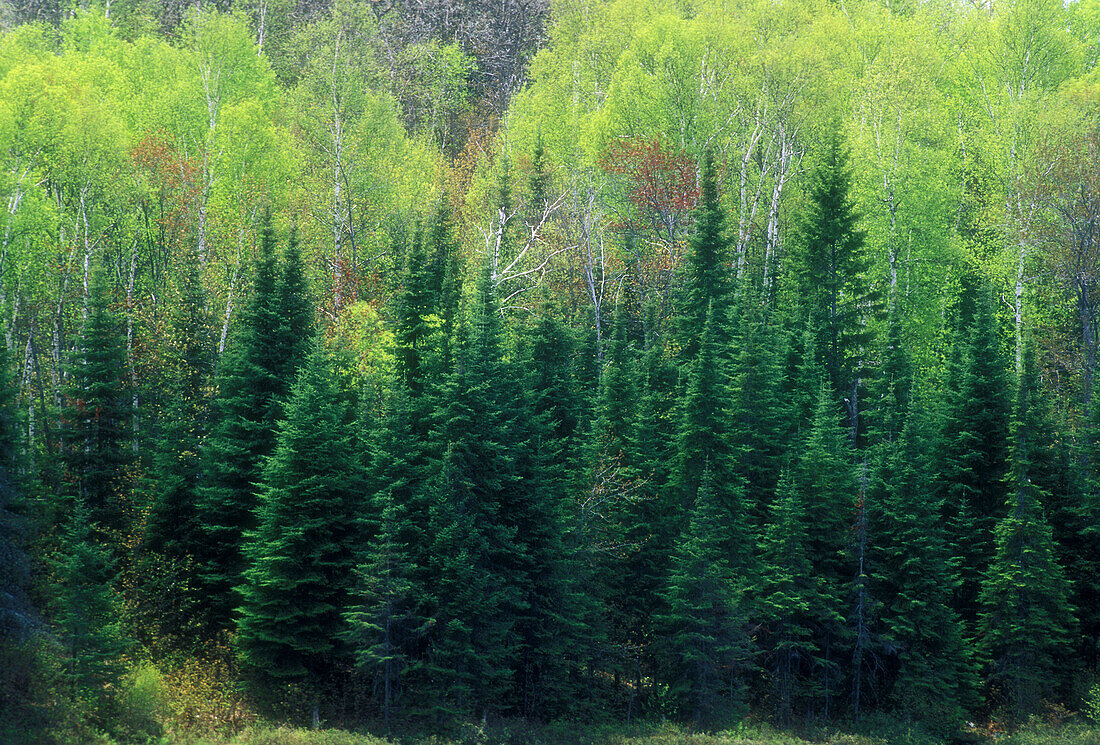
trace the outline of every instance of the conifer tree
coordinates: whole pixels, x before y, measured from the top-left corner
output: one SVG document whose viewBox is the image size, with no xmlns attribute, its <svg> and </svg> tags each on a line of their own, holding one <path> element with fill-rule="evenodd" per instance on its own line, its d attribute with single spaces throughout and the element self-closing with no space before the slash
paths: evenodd
<svg viewBox="0 0 1100 745">
<path fill-rule="evenodd" d="M 166 381 L 166 401 L 153 461 L 154 482 L 157 490 L 143 538 L 145 548 L 178 560 L 184 559 L 193 553 L 197 537 L 195 488 L 202 469 L 198 449 L 206 428 L 214 369 L 215 341 L 209 301 L 198 274 L 197 257 L 191 256 L 182 268 L 180 300 L 169 321 L 168 356 L 169 374 Z"/>
<path fill-rule="evenodd" d="M 673 361 L 663 338 L 657 335 L 656 304 L 650 301 L 645 308 L 645 325 L 649 332 L 639 374 L 637 423 L 633 430 L 633 463 L 626 475 L 637 485 L 631 503 L 634 509 L 633 518 L 627 521 L 625 545 L 632 548 L 624 581 L 634 594 L 634 607 L 640 618 L 639 630 L 649 630 L 648 619 L 655 618 L 662 607 L 663 599 L 659 590 L 669 570 L 672 548 L 678 536 L 682 506 L 680 493 L 664 487 L 670 482 L 677 458 L 678 419 L 677 415 L 679 371 Z M 648 632 L 633 641 L 639 648 L 649 636 Z"/>
<path fill-rule="evenodd" d="M 342 613 L 348 606 L 352 580 L 354 548 L 359 543 L 354 528 L 362 487 L 361 474 L 346 419 L 346 402 L 333 379 L 327 355 L 320 349 L 314 350 L 303 367 L 286 408 L 286 419 L 279 424 L 276 449 L 265 466 L 256 530 L 250 534 L 244 551 L 249 563 L 240 592 L 239 647 L 243 667 L 264 692 L 273 693 L 286 686 L 312 706 L 315 723 L 326 687 L 331 686 L 344 655 L 340 641 L 346 629 Z"/>
<path fill-rule="evenodd" d="M 406 257 L 406 265 L 401 286 L 395 299 L 397 343 L 399 372 L 404 385 L 415 398 L 423 392 L 424 384 L 423 358 L 429 353 L 428 346 L 432 343 L 435 332 L 433 325 L 439 294 L 438 288 L 433 287 L 432 267 L 429 263 L 425 250 L 422 231 L 416 230 Z"/>
<path fill-rule="evenodd" d="M 220 362 L 216 378 L 218 393 L 213 403 L 210 431 L 203 444 L 203 477 L 199 497 L 199 523 L 202 527 L 201 543 L 196 554 L 204 605 L 204 625 L 208 634 L 230 629 L 236 601 L 232 589 L 240 586 L 246 563 L 242 551 L 245 533 L 256 527 L 256 485 L 262 477 L 264 460 L 274 451 L 276 426 L 297 371 L 303 363 L 301 341 L 295 334 L 309 333 L 300 264 L 296 248 L 291 248 L 281 273 L 275 254 L 276 239 L 269 210 L 265 212 L 260 228 L 260 242 L 250 303 Z"/>
<path fill-rule="evenodd" d="M 399 543 L 400 514 L 390 492 L 383 491 L 375 496 L 372 511 L 378 515 L 376 529 L 362 560 L 356 568 L 351 603 L 346 612 L 346 640 L 351 649 L 357 668 L 367 674 L 380 701 L 384 724 L 388 729 L 401 696 L 403 673 L 415 663 L 411 642 L 423 633 L 420 627 L 424 621 L 416 615 L 421 599 L 418 595 L 422 590 L 412 580 L 412 555 L 407 545 Z"/>
<path fill-rule="evenodd" d="M 427 241 L 432 270 L 430 289 L 436 299 L 436 305 L 433 312 L 439 316 L 442 325 L 441 358 L 445 366 L 449 365 L 452 359 L 461 290 L 460 248 L 455 235 L 454 217 L 446 195 L 441 195 L 440 201 L 429 227 Z"/>
<path fill-rule="evenodd" d="M 532 413 L 519 419 L 526 422 L 535 458 L 527 461 L 526 469 L 538 481 L 528 487 L 544 504 L 532 503 L 531 522 L 534 529 L 526 538 L 534 559 L 531 607 L 534 612 L 520 627 L 525 636 L 525 652 L 521 670 L 526 714 L 547 717 L 573 708 L 578 697 L 570 682 L 581 662 L 593 663 L 603 639 L 597 600 L 592 595 L 592 569 L 573 501 L 585 484 L 582 437 L 583 402 L 574 377 L 575 339 L 564 325 L 547 311 L 532 333 L 525 408 Z"/>
<path fill-rule="evenodd" d="M 676 456 L 670 483 L 673 489 L 677 490 L 681 505 L 693 505 L 705 468 L 711 469 L 716 501 L 728 510 L 740 505 L 737 496 L 743 486 L 732 471 L 729 424 L 725 406 L 729 398 L 729 383 L 726 366 L 721 361 L 722 352 L 717 343 L 715 329 L 717 322 L 713 316 L 713 304 L 703 327 L 698 353 L 692 361 L 686 388 L 678 410 L 680 416 Z M 731 535 L 730 549 L 734 551 L 737 541 L 745 541 L 747 537 Z M 686 507 L 681 507 L 680 518 L 686 517 Z"/>
<path fill-rule="evenodd" d="M 705 469 L 688 525 L 675 551 L 667 593 L 669 612 L 664 621 L 673 660 L 671 683 L 683 701 L 685 711 L 696 725 L 734 721 L 743 713 L 747 700 L 744 676 L 749 668 L 751 645 L 742 573 L 736 571 L 726 548 L 726 531 L 732 529 L 748 530 L 745 525 L 732 525 L 727 509 L 716 502 L 710 471 Z"/>
<path fill-rule="evenodd" d="M 973 634 L 978 611 L 978 593 L 993 553 L 993 526 L 1004 513 L 1004 480 L 1008 472 L 1009 406 L 1007 365 L 988 284 L 977 287 L 970 326 L 961 329 L 955 343 L 961 345 L 948 372 L 949 382 L 954 384 L 947 397 L 940 445 L 939 484 L 943 500 L 943 515 L 949 530 L 949 539 L 958 558 L 961 583 L 956 595 L 956 608 L 968 626 L 968 633 Z"/>
<path fill-rule="evenodd" d="M 49 684 L 48 669 L 37 653 L 37 641 L 43 628 L 41 615 L 32 594 L 33 561 L 29 551 L 37 525 L 24 494 L 26 461 L 21 452 L 20 419 L 17 396 L 18 390 L 6 345 L 0 342 L 0 589 L 0 662 L 0 741 L 31 745 L 46 738 L 50 710 L 45 704 L 55 698 L 56 693 Z"/>
<path fill-rule="evenodd" d="M 170 318 L 166 366 L 169 372 L 164 383 L 165 403 L 159 422 L 150 471 L 154 494 L 143 533 L 136 567 L 143 628 L 158 630 L 157 638 L 177 639 L 192 632 L 194 609 L 201 603 L 194 559 L 202 544 L 197 488 L 204 468 L 199 448 L 208 426 L 215 357 L 215 337 L 208 299 L 199 277 L 197 256 L 190 256 L 181 270 L 180 302 Z"/>
<path fill-rule="evenodd" d="M 432 512 L 433 586 L 435 593 L 428 655 L 423 670 L 428 683 L 421 687 L 429 712 L 438 724 L 473 714 L 484 715 L 504 709 L 514 682 L 513 678 L 519 643 L 515 623 L 519 594 L 504 566 L 504 551 L 509 550 L 512 536 L 499 525 L 496 505 L 480 502 L 479 485 L 473 481 L 457 447 L 450 446 L 444 454 L 441 471 L 431 484 L 438 497 Z"/>
<path fill-rule="evenodd" d="M 704 327 L 707 323 L 708 316 L 712 316 L 712 341 L 724 354 L 730 339 L 728 325 L 730 321 L 730 308 L 733 300 L 728 239 L 725 235 L 725 214 L 719 202 L 719 192 L 712 153 L 708 150 L 704 155 L 700 183 L 700 201 L 695 213 L 695 232 L 692 236 L 680 282 L 677 311 L 677 336 L 683 361 L 690 361 L 699 350 Z"/>
<path fill-rule="evenodd" d="M 809 675 L 819 651 L 814 642 L 814 631 L 823 603 L 820 591 L 820 580 L 815 576 L 806 542 L 807 514 L 789 473 L 784 473 L 778 486 L 777 497 L 770 511 L 771 518 L 761 539 L 762 578 L 755 590 L 760 615 L 764 623 L 761 645 L 766 655 L 765 668 L 769 678 L 770 702 L 778 726 L 789 727 L 801 707 L 808 714 L 810 687 Z"/>
<path fill-rule="evenodd" d="M 883 604 L 883 637 L 891 655 L 896 655 L 896 670 L 887 682 L 889 705 L 913 719 L 950 729 L 973 701 L 976 690 L 972 654 L 965 642 L 962 621 L 952 604 L 957 581 L 947 537 L 940 516 L 940 503 L 934 496 L 932 451 L 937 440 L 936 421 L 928 411 L 919 409 L 910 414 L 896 442 L 885 451 L 878 475 L 882 490 L 872 490 L 883 502 L 879 526 L 878 559 L 873 570 Z"/>
<path fill-rule="evenodd" d="M 1012 461 L 1008 487 L 1008 511 L 995 528 L 995 553 L 980 593 L 982 609 L 979 624 L 991 664 L 990 679 L 1016 717 L 1023 717 L 1038 711 L 1042 698 L 1052 692 L 1069 653 L 1068 643 L 1074 624 L 1069 604 L 1069 587 L 1055 554 L 1052 532 L 1043 512 L 1041 491 L 1032 480 L 1034 444 L 1039 437 L 1040 388 L 1032 345 L 1025 343 L 1022 371 L 1017 386 L 1017 399 L 1012 422 Z"/>
<path fill-rule="evenodd" d="M 862 380 L 866 375 L 866 350 L 870 342 L 869 314 L 877 302 L 877 295 L 872 289 L 868 276 L 869 262 L 864 250 L 864 235 L 857 227 L 858 217 L 850 196 L 852 175 L 839 126 L 834 124 L 825 159 L 812 176 L 808 207 L 802 228 L 801 250 L 796 259 L 798 287 L 814 333 L 814 356 L 822 366 L 836 396 L 846 403 L 849 430 L 854 439 L 858 434 Z"/>
<path fill-rule="evenodd" d="M 745 483 L 748 510 L 754 526 L 762 522 L 774 497 L 785 454 L 786 435 L 789 427 L 783 389 L 786 382 L 785 360 L 787 353 L 786 337 L 769 319 L 764 307 L 751 293 L 743 292 L 739 302 L 742 318 L 735 341 L 736 349 L 731 366 L 728 409 L 732 471 Z"/>
<path fill-rule="evenodd" d="M 441 400 L 443 406 L 437 437 L 444 456 L 430 491 L 437 496 L 433 517 L 436 605 L 434 615 L 436 629 L 431 658 L 439 682 L 433 694 L 436 716 L 501 711 L 507 704 L 513 685 L 520 640 L 515 628 L 522 597 L 523 566 L 529 561 L 517 536 L 519 527 L 506 510 L 522 487 L 515 463 L 516 452 L 530 444 L 512 439 L 516 406 L 515 372 L 504 363 L 499 315 L 488 262 L 479 279 L 477 294 L 469 313 L 469 338 Z"/>
<path fill-rule="evenodd" d="M 121 600 L 113 586 L 117 578 L 116 561 L 96 536 L 91 512 L 78 496 L 66 525 L 62 549 L 54 561 L 53 572 L 55 577 L 53 618 L 67 657 L 65 671 L 75 701 L 91 706 L 93 715 L 103 724 L 111 689 L 116 689 L 123 669 L 122 656 L 129 646 L 121 625 Z"/>
<path fill-rule="evenodd" d="M 659 447 L 663 456 L 675 437 L 673 409 L 675 374 L 656 339 L 640 364 L 628 341 L 627 324 L 621 305 L 616 307 L 610 343 L 605 358 L 590 439 L 589 476 L 581 512 L 582 526 L 599 568 L 597 591 L 605 606 L 609 640 L 634 684 L 631 692 L 645 696 L 643 668 L 649 668 L 657 617 L 665 612 L 663 590 L 667 579 L 675 519 L 656 503 L 667 478 L 668 460 L 655 456 Z M 669 505 L 676 501 L 665 493 Z M 630 715 L 635 714 L 632 697 Z"/>
<path fill-rule="evenodd" d="M 1086 411 L 1082 425 L 1073 443 L 1072 486 L 1062 494 L 1051 494 L 1048 499 L 1050 520 L 1057 548 L 1059 561 L 1071 582 L 1072 604 L 1077 613 L 1080 632 L 1077 643 L 1080 658 L 1086 670 L 1094 670 L 1100 660 L 1100 396 L 1092 395 L 1091 410 Z"/>
<path fill-rule="evenodd" d="M 850 578 L 856 575 L 856 564 L 852 559 L 852 531 L 856 507 L 856 475 L 853 467 L 850 442 L 842 428 L 840 413 L 828 386 L 823 384 L 820 388 L 813 424 L 793 476 L 793 488 L 799 492 L 808 525 L 814 526 L 806 543 L 806 551 L 814 570 L 821 602 L 815 622 L 815 642 L 821 653 L 815 661 L 818 677 L 817 690 L 825 719 L 836 713 L 833 704 L 840 685 L 841 664 L 851 651 L 848 630 L 843 626 L 841 610 Z"/>
<path fill-rule="evenodd" d="M 70 495 L 85 505 L 90 519 L 113 542 L 119 542 L 123 531 L 129 529 L 129 465 L 132 461 L 132 403 L 126 371 L 126 358 L 118 316 L 111 310 L 105 274 L 97 264 L 93 272 L 88 301 L 87 317 L 68 367 L 69 378 L 62 415 L 63 462 Z"/>
<path fill-rule="evenodd" d="M 279 267 L 275 288 L 275 304 L 276 322 L 272 348 L 263 351 L 271 354 L 273 377 L 281 383 L 279 398 L 286 398 L 296 379 L 299 370 L 304 364 L 314 339 L 315 314 L 304 269 L 296 223 L 292 224 Z"/>
</svg>

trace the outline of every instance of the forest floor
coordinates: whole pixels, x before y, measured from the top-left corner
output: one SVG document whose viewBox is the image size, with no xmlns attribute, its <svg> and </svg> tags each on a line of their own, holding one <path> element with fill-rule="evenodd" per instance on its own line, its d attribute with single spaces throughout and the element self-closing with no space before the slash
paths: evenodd
<svg viewBox="0 0 1100 745">
<path fill-rule="evenodd" d="M 963 730 L 957 737 L 943 738 L 935 737 L 910 726 L 880 720 L 874 726 L 858 728 L 864 731 L 823 731 L 798 735 L 758 726 L 743 726 L 728 730 L 704 734 L 669 725 L 627 730 L 622 728 L 577 728 L 562 726 L 534 729 L 512 727 L 486 728 L 470 725 L 446 735 L 384 737 L 332 729 L 314 731 L 284 727 L 253 727 L 227 739 L 164 737 L 157 745 L 993 745 L 1100 745 L 1100 728 L 1079 723 L 1054 724 L 1035 722 L 1012 733 L 995 728 Z"/>
</svg>

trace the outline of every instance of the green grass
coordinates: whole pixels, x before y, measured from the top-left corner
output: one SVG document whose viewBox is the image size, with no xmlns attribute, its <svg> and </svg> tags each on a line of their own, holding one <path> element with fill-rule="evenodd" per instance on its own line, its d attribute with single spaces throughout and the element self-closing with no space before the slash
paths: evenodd
<svg viewBox="0 0 1100 745">
<path fill-rule="evenodd" d="M 699 733 L 669 724 L 631 727 L 578 727 L 564 724 L 535 727 L 512 723 L 485 727 L 469 724 L 454 728 L 445 734 L 427 735 L 396 735 L 389 739 L 377 735 L 357 734 L 340 730 L 312 731 L 294 728 L 258 726 L 249 728 L 229 739 L 187 739 L 165 738 L 158 745 L 812 745 L 942 745 L 943 741 L 929 736 L 918 729 L 896 724 L 890 727 L 876 725 L 873 732 L 819 731 L 802 736 L 777 731 L 767 726 L 747 725 L 712 733 Z M 1018 745 L 1039 745 L 1029 741 Z"/>
</svg>

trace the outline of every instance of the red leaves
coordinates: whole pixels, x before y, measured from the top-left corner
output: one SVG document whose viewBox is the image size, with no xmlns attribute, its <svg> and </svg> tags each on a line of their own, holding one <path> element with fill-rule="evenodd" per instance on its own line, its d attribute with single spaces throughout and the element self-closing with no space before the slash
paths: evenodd
<svg viewBox="0 0 1100 745">
<path fill-rule="evenodd" d="M 686 154 L 669 152 L 658 139 L 617 139 L 609 147 L 600 164 L 609 173 L 625 176 L 630 182 L 629 200 L 643 223 L 649 223 L 668 240 L 673 240 L 677 229 L 698 203 L 700 195 L 695 159 Z"/>
</svg>

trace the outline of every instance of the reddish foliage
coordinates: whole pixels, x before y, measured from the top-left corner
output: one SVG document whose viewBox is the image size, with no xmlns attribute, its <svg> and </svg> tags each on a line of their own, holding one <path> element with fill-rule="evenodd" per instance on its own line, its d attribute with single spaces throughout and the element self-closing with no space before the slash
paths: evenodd
<svg viewBox="0 0 1100 745">
<path fill-rule="evenodd" d="M 131 149 L 131 157 L 138 170 L 145 176 L 158 203 L 160 226 L 168 240 L 175 238 L 186 228 L 201 193 L 201 167 L 194 159 L 181 157 L 175 147 L 162 131 L 147 132 L 142 140 Z"/>
<path fill-rule="evenodd" d="M 652 226 L 663 239 L 673 243 L 678 229 L 698 203 L 700 191 L 695 160 L 687 154 L 670 152 L 656 139 L 617 139 L 608 149 L 600 164 L 607 172 L 628 177 L 630 184 L 629 200 L 642 221 Z M 622 227 L 637 227 L 629 224 Z"/>
<path fill-rule="evenodd" d="M 322 301 L 322 309 L 326 314 L 335 319 L 343 308 L 359 300 L 363 280 L 356 268 L 348 259 L 342 256 L 338 256 L 333 260 L 328 261 L 332 281 L 326 290 L 327 297 Z"/>
</svg>

